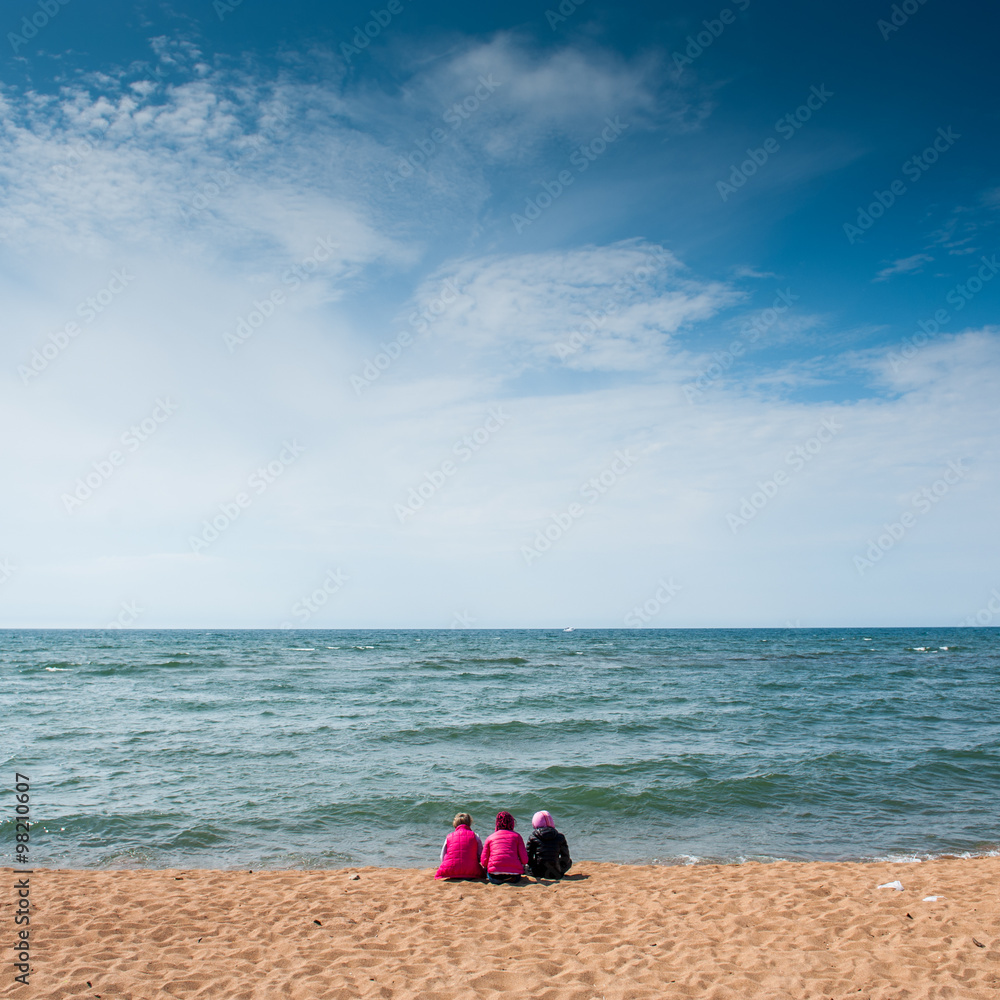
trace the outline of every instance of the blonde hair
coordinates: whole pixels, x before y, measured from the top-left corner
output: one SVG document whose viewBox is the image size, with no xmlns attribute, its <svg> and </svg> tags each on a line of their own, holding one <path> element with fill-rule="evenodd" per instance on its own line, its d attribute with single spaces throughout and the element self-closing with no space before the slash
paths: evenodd
<svg viewBox="0 0 1000 1000">
<path fill-rule="evenodd" d="M 467 813 L 461 812 L 456 814 L 453 821 L 453 827 L 457 829 L 458 826 L 463 825 L 472 826 L 472 817 Z"/>
</svg>

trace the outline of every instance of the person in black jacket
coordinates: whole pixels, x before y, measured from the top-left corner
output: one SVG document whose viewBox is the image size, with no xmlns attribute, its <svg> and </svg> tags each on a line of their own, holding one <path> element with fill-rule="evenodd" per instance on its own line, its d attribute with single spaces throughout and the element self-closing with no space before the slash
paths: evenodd
<svg viewBox="0 0 1000 1000">
<path fill-rule="evenodd" d="M 571 869 L 572 863 L 566 838 L 563 834 L 556 830 L 550 813 L 546 811 L 538 811 L 532 818 L 533 831 L 527 842 L 528 867 L 531 874 L 539 878 L 560 880 Z"/>
</svg>

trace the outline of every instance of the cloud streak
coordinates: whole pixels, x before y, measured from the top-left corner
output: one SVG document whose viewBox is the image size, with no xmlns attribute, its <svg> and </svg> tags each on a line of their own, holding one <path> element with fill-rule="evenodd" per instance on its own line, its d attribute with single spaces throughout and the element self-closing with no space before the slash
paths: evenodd
<svg viewBox="0 0 1000 1000">
<path fill-rule="evenodd" d="M 318 82 L 282 68 L 229 68 L 193 46 L 157 41 L 157 76 L 135 70 L 84 77 L 53 92 L 3 91 L 1 246 L 7 334 L 0 351 L 5 462 L 19 471 L 0 501 L 5 522 L 23 527 L 21 547 L 2 550 L 19 572 L 4 584 L 3 623 L 103 625 L 126 601 L 142 607 L 142 625 L 277 625 L 334 565 L 351 581 L 336 597 L 336 625 L 446 625 L 460 606 L 484 626 L 571 621 L 613 625 L 660 580 L 683 580 L 685 625 L 864 618 L 872 596 L 850 560 L 879 518 L 899 509 L 899 494 L 952 459 L 969 459 L 970 474 L 948 499 L 957 517 L 929 519 L 879 565 L 885 622 L 937 617 L 943 588 L 915 594 L 903 586 L 918 554 L 946 580 L 949 547 L 968 550 L 990 516 L 998 333 L 959 326 L 895 368 L 883 348 L 779 352 L 840 331 L 829 315 L 798 310 L 798 286 L 775 267 L 714 262 L 645 232 L 642 216 L 623 233 L 576 236 L 550 220 L 516 234 L 509 215 L 614 115 L 651 142 L 679 144 L 697 133 L 713 106 L 699 86 L 671 83 L 654 53 L 627 58 L 591 43 L 541 49 L 514 32 L 461 40 L 433 58 L 416 44 L 386 85 L 332 70 Z M 725 518 L 828 420 L 843 428 L 735 537 Z M 123 430 L 167 398 L 177 412 L 69 514 L 61 496 L 120 445 Z M 636 459 L 546 556 L 526 566 L 520 549 L 603 475 L 618 452 Z M 762 332 L 746 355 L 692 404 L 683 389 L 755 321 Z M 300 452 L 251 505 L 233 498 L 293 440 Z M 454 449 L 502 411 L 503 428 L 467 461 L 455 464 Z M 922 252 L 886 264 L 874 280 L 916 273 L 932 258 Z M 394 508 L 427 481 L 436 486 L 415 517 L 399 518 Z M 601 186 L 589 173 L 566 214 L 584 213 Z M 189 543 L 236 503 L 240 509 L 205 547 Z M 130 277 L 106 304 L 100 298 L 114 272 Z M 792 552 L 809 564 L 789 574 L 776 554 Z M 834 391 L 846 371 L 861 378 L 849 395 Z M 456 129 L 445 118 L 456 102 L 468 112 Z M 784 289 L 788 311 L 762 320 Z M 465 106 L 485 78 L 498 85 Z M 334 623 L 318 608 L 309 625 Z M 446 460 L 459 471 L 437 483 Z"/>
</svg>

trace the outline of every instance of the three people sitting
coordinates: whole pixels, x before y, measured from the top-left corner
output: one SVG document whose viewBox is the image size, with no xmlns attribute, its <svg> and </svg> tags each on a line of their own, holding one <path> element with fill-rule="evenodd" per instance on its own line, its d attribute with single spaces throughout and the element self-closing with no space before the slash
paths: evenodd
<svg viewBox="0 0 1000 1000">
<path fill-rule="evenodd" d="M 472 829 L 472 819 L 468 813 L 458 813 L 453 820 L 454 830 L 446 839 L 441 852 L 441 863 L 434 878 L 480 879 L 485 876 L 491 884 L 519 883 L 526 869 L 537 878 L 559 880 L 570 870 L 572 863 L 566 837 L 556 829 L 551 814 L 544 810 L 536 813 L 532 820 L 533 831 L 526 846 L 520 834 L 515 831 L 516 820 L 507 810 L 497 813 L 494 833 L 483 843 Z"/>
</svg>

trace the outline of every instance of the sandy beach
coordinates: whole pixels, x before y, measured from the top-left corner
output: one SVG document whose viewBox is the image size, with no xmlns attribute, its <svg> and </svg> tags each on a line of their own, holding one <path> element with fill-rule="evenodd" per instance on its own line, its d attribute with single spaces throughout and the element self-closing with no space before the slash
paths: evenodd
<svg viewBox="0 0 1000 1000">
<path fill-rule="evenodd" d="M 369 868 L 314 871 L 36 870 L 31 877 L 31 985 L 14 984 L 8 962 L 2 995 L 53 998 L 245 998 L 251 1000 L 376 997 L 433 1000 L 519 996 L 555 1000 L 625 1000 L 629 998 L 973 998 L 1000 997 L 1000 858 L 940 859 L 916 864 L 787 863 L 673 867 L 578 862 L 569 880 L 556 884 L 527 880 L 517 887 L 433 880 L 433 870 Z M 904 890 L 875 888 L 898 879 Z M 8 893 L 4 926 L 13 928 Z"/>
</svg>

